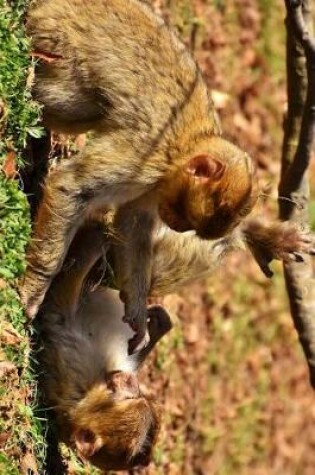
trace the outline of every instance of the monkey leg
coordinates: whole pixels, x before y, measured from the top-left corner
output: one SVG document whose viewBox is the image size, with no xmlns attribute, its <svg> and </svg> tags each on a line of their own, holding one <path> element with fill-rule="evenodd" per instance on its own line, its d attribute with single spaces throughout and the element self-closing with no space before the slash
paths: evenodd
<svg viewBox="0 0 315 475">
<path fill-rule="evenodd" d="M 68 174 L 61 168 L 51 173 L 47 179 L 42 202 L 39 207 L 37 216 L 35 221 L 34 236 L 27 250 L 27 259 L 28 263 L 26 275 L 22 284 L 21 295 L 22 301 L 25 305 L 27 314 L 31 318 L 35 316 L 53 277 L 59 272 L 65 256 L 73 237 L 81 222 L 80 217 L 83 211 L 82 203 L 76 198 L 76 185 L 70 180 L 68 183 Z"/>
<path fill-rule="evenodd" d="M 47 299 L 48 304 L 51 301 L 61 307 L 55 310 L 63 315 L 75 316 L 78 308 L 79 300 L 83 290 L 86 278 L 88 274 L 98 259 L 105 255 L 108 247 L 110 243 L 104 239 L 104 231 L 103 227 L 100 223 L 94 222 L 83 226 L 77 233 L 71 245 L 63 268 L 59 274 L 55 277 L 50 289 Z"/>
</svg>

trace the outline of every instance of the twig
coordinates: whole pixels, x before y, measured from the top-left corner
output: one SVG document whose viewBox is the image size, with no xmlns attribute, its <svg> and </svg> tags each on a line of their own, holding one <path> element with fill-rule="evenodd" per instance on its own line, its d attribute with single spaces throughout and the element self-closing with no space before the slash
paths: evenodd
<svg viewBox="0 0 315 475">
<path fill-rule="evenodd" d="M 279 201 L 280 219 L 285 220 L 290 220 L 297 223 L 304 228 L 308 228 L 308 212 L 309 190 L 306 174 L 310 160 L 315 133 L 315 39 L 311 37 L 311 17 L 309 0 L 285 0 L 287 12 L 286 24 L 287 32 L 287 71 L 288 113 L 284 125 L 284 137 L 282 153 L 282 163 L 281 178 L 279 186 L 279 195 L 289 199 Z M 287 290 L 289 297 L 292 317 L 300 339 L 309 367 L 311 384 L 315 389 L 315 289 L 311 259 L 307 256 L 304 263 L 284 262 L 284 271 Z"/>
</svg>

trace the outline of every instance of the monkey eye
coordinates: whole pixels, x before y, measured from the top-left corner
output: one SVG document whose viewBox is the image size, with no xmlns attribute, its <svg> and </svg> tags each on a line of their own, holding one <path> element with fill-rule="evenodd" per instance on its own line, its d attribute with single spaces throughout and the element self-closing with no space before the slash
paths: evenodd
<svg viewBox="0 0 315 475">
<path fill-rule="evenodd" d="M 241 217 L 244 217 L 248 215 L 251 212 L 252 208 L 251 206 L 245 206 L 247 207 L 243 207 L 239 212 L 239 216 Z"/>
</svg>

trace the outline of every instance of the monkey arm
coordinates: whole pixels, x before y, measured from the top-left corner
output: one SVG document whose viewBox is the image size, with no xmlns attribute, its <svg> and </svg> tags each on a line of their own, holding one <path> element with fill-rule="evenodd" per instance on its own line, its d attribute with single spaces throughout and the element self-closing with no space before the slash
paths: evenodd
<svg viewBox="0 0 315 475">
<path fill-rule="evenodd" d="M 251 253 L 264 274 L 268 277 L 272 277 L 273 273 L 269 267 L 269 263 L 274 259 L 286 261 L 291 260 L 300 261 L 304 261 L 303 254 L 315 254 L 315 240 L 313 234 L 301 230 L 291 223 L 287 222 L 275 221 L 272 222 L 253 217 L 248 219 L 243 222 L 237 231 L 238 232 L 246 247 Z"/>
<path fill-rule="evenodd" d="M 114 222 L 114 226 L 115 232 L 119 235 L 114 248 L 115 274 L 120 292 L 121 297 L 125 304 L 125 319 L 136 332 L 135 338 L 130 343 L 130 351 L 135 350 L 147 337 L 147 322 L 146 301 L 149 291 L 151 283 L 152 249 L 152 234 L 155 223 L 154 205 L 150 200 L 149 195 L 144 198 L 137 200 L 122 207 L 117 211 Z"/>
<path fill-rule="evenodd" d="M 152 273 L 150 295 L 163 295 L 175 291 L 194 280 L 211 275 L 227 254 L 232 251 L 238 249 L 248 249 L 261 269 L 267 277 L 272 277 L 272 272 L 269 268 L 269 264 L 273 259 L 284 260 L 294 260 L 299 261 L 303 260 L 303 254 L 315 254 L 315 240 L 312 234 L 302 232 L 291 224 L 278 221 L 263 221 L 257 218 L 248 218 L 227 237 L 213 241 L 205 241 L 190 233 L 179 234 L 163 226 L 154 237 Z"/>
</svg>

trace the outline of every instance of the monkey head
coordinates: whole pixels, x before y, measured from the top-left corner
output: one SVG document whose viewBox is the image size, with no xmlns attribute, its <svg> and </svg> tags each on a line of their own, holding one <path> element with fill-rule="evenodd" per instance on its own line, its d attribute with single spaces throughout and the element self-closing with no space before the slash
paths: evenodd
<svg viewBox="0 0 315 475">
<path fill-rule="evenodd" d="M 68 443 L 75 448 L 80 456 L 102 470 L 127 470 L 137 466 L 146 466 L 150 463 L 153 447 L 157 439 L 159 428 L 159 411 L 157 405 L 149 398 L 141 394 L 136 375 L 119 371 L 104 375 L 104 381 L 94 386 L 70 413 L 71 439 Z"/>
<path fill-rule="evenodd" d="M 76 449 L 80 456 L 102 470 L 127 470 L 137 466 L 145 466 L 150 463 L 153 448 L 156 442 L 159 430 L 161 417 L 159 407 L 153 399 L 141 393 L 136 374 L 122 370 L 103 373 L 86 391 L 82 398 L 74 404 L 70 403 L 66 413 L 57 411 L 57 418 L 62 440 Z M 130 357 L 136 361 L 136 369 L 140 366 L 159 340 L 172 328 L 171 320 L 167 311 L 160 305 L 150 305 L 148 309 L 148 329 L 150 340 L 148 345 Z"/>
<path fill-rule="evenodd" d="M 227 234 L 251 211 L 257 200 L 258 194 L 257 182 L 252 161 L 248 155 L 229 142 L 218 136 L 213 136 L 197 150 L 181 169 L 176 171 L 164 186 L 159 207 L 159 213 L 162 220 L 172 229 L 179 232 L 184 232 L 190 230 L 196 230 L 197 235 L 206 239 L 217 239 Z"/>
</svg>

